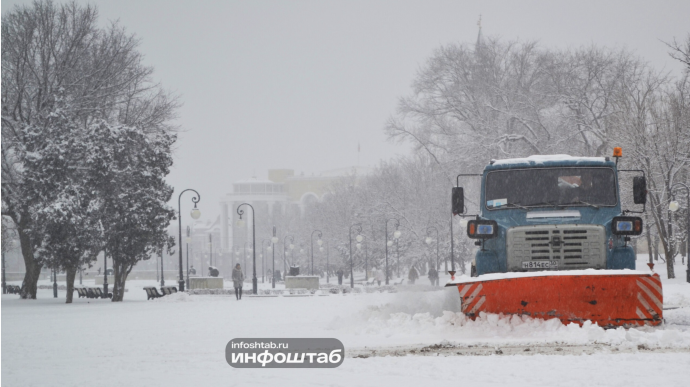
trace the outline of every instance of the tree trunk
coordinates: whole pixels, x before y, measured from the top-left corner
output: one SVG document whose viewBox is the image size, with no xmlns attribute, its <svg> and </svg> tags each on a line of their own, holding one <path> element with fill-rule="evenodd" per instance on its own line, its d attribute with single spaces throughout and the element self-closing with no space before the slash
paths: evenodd
<svg viewBox="0 0 690 387">
<path fill-rule="evenodd" d="M 24 224 L 20 224 L 16 227 L 19 238 L 26 271 L 19 296 L 23 299 L 36 299 L 37 289 L 37 282 L 39 278 L 42 265 L 36 261 L 30 237 L 23 229 Z"/>
<path fill-rule="evenodd" d="M 658 261 L 659 259 L 659 251 L 658 247 L 659 241 L 658 235 L 653 238 L 653 242 L 652 249 L 653 247 L 655 261 Z"/>
<path fill-rule="evenodd" d="M 126 279 L 132 267 L 131 265 L 125 265 L 117 262 L 113 259 L 114 282 L 113 287 L 113 293 L 112 302 L 123 302 Z"/>
<path fill-rule="evenodd" d="M 74 286 L 75 276 L 76 278 L 77 269 L 75 268 L 70 268 L 66 270 L 66 303 L 72 303 L 73 299 Z"/>
</svg>

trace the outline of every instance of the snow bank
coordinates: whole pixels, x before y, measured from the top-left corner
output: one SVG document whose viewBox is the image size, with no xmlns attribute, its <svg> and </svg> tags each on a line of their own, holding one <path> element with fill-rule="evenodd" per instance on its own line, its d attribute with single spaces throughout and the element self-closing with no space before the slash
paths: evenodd
<svg viewBox="0 0 690 387">
<path fill-rule="evenodd" d="M 347 317 L 340 316 L 332 322 L 329 328 L 341 336 L 345 334 L 361 339 L 348 341 L 354 343 L 367 342 L 369 347 L 381 347 L 393 344 L 402 345 L 446 341 L 458 346 L 481 345 L 503 345 L 507 344 L 524 345 L 554 344 L 579 345 L 604 344 L 623 349 L 635 350 L 640 346 L 652 349 L 690 348 L 690 308 L 682 308 L 665 312 L 666 324 L 660 327 L 652 327 L 605 329 L 587 321 L 582 327 L 574 323 L 565 326 L 557 319 L 546 320 L 525 316 L 489 314 L 483 313 L 473 321 L 460 312 L 460 301 L 456 292 L 421 292 L 417 293 L 401 292 L 387 302 L 370 305 Z"/>
</svg>

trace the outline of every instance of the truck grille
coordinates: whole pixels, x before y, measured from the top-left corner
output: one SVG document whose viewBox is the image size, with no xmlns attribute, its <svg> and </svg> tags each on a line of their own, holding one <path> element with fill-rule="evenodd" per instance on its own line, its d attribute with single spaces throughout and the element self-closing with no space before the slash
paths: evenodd
<svg viewBox="0 0 690 387">
<path fill-rule="evenodd" d="M 556 261 L 559 270 L 590 268 L 606 268 L 605 229 L 600 225 L 572 225 L 540 225 L 515 227 L 508 230 L 507 235 L 507 250 L 508 270 L 513 271 L 523 270 L 523 262 L 536 261 Z"/>
</svg>

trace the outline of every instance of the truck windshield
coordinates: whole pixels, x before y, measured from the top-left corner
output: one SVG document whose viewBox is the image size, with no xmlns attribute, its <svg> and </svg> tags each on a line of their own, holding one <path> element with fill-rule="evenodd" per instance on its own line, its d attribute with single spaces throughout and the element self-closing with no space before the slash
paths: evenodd
<svg viewBox="0 0 690 387">
<path fill-rule="evenodd" d="M 591 167 L 589 168 L 538 168 L 492 171 L 487 174 L 486 183 L 486 205 L 488 209 L 507 208 L 532 207 L 542 206 L 549 207 L 574 206 L 616 206 L 617 200 L 615 178 L 613 170 L 607 167 Z"/>
</svg>

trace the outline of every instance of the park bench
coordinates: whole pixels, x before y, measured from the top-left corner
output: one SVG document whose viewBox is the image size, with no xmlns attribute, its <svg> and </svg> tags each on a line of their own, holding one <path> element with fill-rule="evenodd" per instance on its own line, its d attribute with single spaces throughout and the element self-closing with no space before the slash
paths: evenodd
<svg viewBox="0 0 690 387">
<path fill-rule="evenodd" d="M 373 277 L 368 280 L 364 282 L 363 283 L 364 286 L 370 286 L 375 285 L 376 281 L 374 277 Z"/>
<path fill-rule="evenodd" d="M 85 288 L 86 292 L 86 297 L 89 298 L 105 298 L 102 289 L 98 287 L 94 288 Z M 107 293 L 107 298 L 112 298 L 112 293 Z"/>
<path fill-rule="evenodd" d="M 21 291 L 21 287 L 16 285 L 7 285 L 6 288 L 8 294 L 19 294 Z"/>
<path fill-rule="evenodd" d="M 158 298 L 178 292 L 176 287 L 161 287 L 161 290 L 162 294 L 158 292 L 157 288 L 153 287 L 145 287 L 144 290 L 146 291 L 147 295 L 147 300 L 152 300 L 150 299 Z"/>
<path fill-rule="evenodd" d="M 176 287 L 161 287 L 161 290 L 164 296 L 167 295 L 178 292 Z"/>
<path fill-rule="evenodd" d="M 86 290 L 86 288 L 76 288 L 74 289 L 78 292 L 78 296 L 79 298 L 88 297 Z"/>
<path fill-rule="evenodd" d="M 147 300 L 163 297 L 164 294 L 160 294 L 155 287 L 145 287 L 144 290 L 146 291 L 147 295 Z"/>
<path fill-rule="evenodd" d="M 393 282 L 393 285 L 402 285 L 404 282 L 404 278 L 400 278 L 399 281 Z"/>
</svg>

